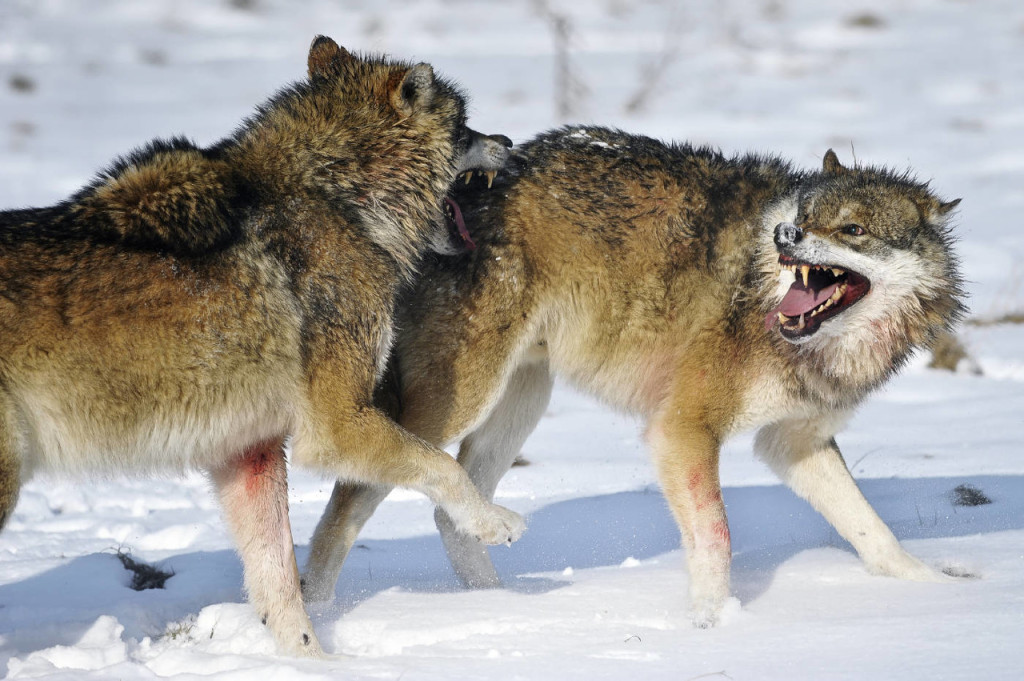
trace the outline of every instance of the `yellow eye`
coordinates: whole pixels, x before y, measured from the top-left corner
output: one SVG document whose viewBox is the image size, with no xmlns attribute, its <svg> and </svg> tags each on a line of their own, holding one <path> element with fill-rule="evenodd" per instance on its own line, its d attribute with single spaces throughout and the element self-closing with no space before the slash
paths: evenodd
<svg viewBox="0 0 1024 681">
<path fill-rule="evenodd" d="M 862 236 L 866 234 L 866 230 L 861 226 L 857 224 L 851 223 L 841 227 L 841 232 L 847 235 L 852 236 Z"/>
</svg>

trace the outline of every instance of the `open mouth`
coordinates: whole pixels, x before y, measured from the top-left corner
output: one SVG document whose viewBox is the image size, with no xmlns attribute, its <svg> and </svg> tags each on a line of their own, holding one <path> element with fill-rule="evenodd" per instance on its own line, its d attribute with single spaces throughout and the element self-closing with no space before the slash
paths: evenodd
<svg viewBox="0 0 1024 681">
<path fill-rule="evenodd" d="M 469 170 L 459 176 L 465 178 L 465 184 L 468 185 L 474 177 L 474 174 L 478 176 L 485 176 L 488 190 L 492 187 L 493 181 L 497 174 L 497 171 L 493 170 Z"/>
<path fill-rule="evenodd" d="M 444 202 L 444 209 L 445 215 L 450 227 L 454 228 L 462 242 L 463 247 L 467 250 L 476 250 L 476 245 L 472 239 L 466 226 L 462 212 L 457 202 L 450 197 L 445 197 Z"/>
<path fill-rule="evenodd" d="M 780 267 L 794 272 L 796 278 L 778 306 L 769 312 L 765 320 L 765 328 L 769 330 L 778 322 L 781 334 L 790 340 L 813 335 L 823 322 L 840 314 L 865 296 L 870 288 L 870 281 L 858 273 L 835 266 L 806 263 L 781 254 L 779 260 Z"/>
<path fill-rule="evenodd" d="M 462 210 L 451 194 L 444 199 L 444 211 L 449 228 L 456 233 L 460 244 L 465 251 L 475 250 L 476 246 L 466 225 Z M 456 181 L 464 176 L 467 186 L 475 175 L 486 178 L 486 185 L 489 190 L 499 171 L 491 170 L 473 169 L 459 175 Z"/>
</svg>

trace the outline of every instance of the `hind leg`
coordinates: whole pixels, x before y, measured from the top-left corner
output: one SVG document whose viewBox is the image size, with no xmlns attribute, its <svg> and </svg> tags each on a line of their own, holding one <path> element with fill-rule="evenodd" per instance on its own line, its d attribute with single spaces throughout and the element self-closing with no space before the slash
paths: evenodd
<svg viewBox="0 0 1024 681">
<path fill-rule="evenodd" d="M 833 525 L 840 535 L 854 547 L 871 572 L 919 581 L 941 581 L 941 576 L 905 551 L 859 490 L 844 461 L 832 434 L 831 424 L 800 420 L 780 422 L 763 428 L 756 435 L 755 450 L 793 491 L 806 500 Z"/>
<path fill-rule="evenodd" d="M 512 375 L 502 396 L 487 419 L 462 441 L 458 459 L 485 498 L 492 500 L 499 481 L 510 468 L 528 436 L 533 431 L 548 405 L 553 384 L 547 361 L 523 365 Z M 435 511 L 435 518 L 449 557 L 458 576 L 465 586 L 472 588 L 500 587 L 500 581 L 491 561 L 487 548 L 467 535 L 458 532 L 445 512 L 439 508 Z"/>
<path fill-rule="evenodd" d="M 331 600 L 342 567 L 362 527 L 390 491 L 392 487 L 337 482 L 327 507 L 316 528 L 310 544 L 310 553 L 302 582 L 303 594 L 307 602 Z"/>
<path fill-rule="evenodd" d="M 239 458 L 218 469 L 211 471 L 211 478 L 217 490 L 226 520 L 234 536 L 243 565 L 244 583 L 250 601 L 272 632 L 281 650 L 291 655 L 320 657 L 323 653 L 303 606 L 288 514 L 287 479 L 283 442 L 279 440 L 258 444 L 245 451 Z"/>
</svg>

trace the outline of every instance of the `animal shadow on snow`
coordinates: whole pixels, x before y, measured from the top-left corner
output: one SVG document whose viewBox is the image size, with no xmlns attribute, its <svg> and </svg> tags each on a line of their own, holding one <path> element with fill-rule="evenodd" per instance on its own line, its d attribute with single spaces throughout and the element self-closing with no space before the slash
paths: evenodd
<svg viewBox="0 0 1024 681">
<path fill-rule="evenodd" d="M 11 655 L 52 646 L 74 644 L 100 615 L 113 615 L 125 628 L 124 637 L 159 636 L 168 625 L 215 603 L 243 601 L 240 563 L 232 550 L 176 554 L 159 564 L 176 572 L 163 589 L 134 592 L 129 587 L 131 576 L 113 553 L 87 555 L 25 580 L 0 586 L 0 640 L 4 642 L 0 665 Z M 619 565 L 628 558 L 648 559 L 679 549 L 679 531 L 660 492 L 653 487 L 634 491 L 573 499 L 551 504 L 529 514 L 529 531 L 512 548 L 498 547 L 490 550 L 497 569 L 508 588 L 525 593 L 541 593 L 567 585 L 566 580 L 530 577 L 539 573 Z M 870 502 L 900 540 L 952 537 L 1024 528 L 1024 476 L 972 476 L 952 478 L 886 479 L 862 480 L 858 483 Z M 802 551 L 827 545 L 853 551 L 813 509 L 781 485 L 725 488 L 724 495 L 733 539 L 733 591 L 744 602 L 754 601 L 768 588 L 778 567 Z M 311 606 L 319 627 L 338 618 L 372 596 L 389 588 L 440 593 L 461 590 L 436 533 L 408 538 L 357 541 L 339 579 L 335 603 Z M 983 492 L 993 503 L 979 506 L 954 506 L 954 488 L 966 484 Z M 306 561 L 307 546 L 298 546 L 299 565 Z M 685 584 L 683 562 L 679 558 L 680 590 Z"/>
<path fill-rule="evenodd" d="M 680 549 L 679 530 L 660 491 L 652 487 L 635 491 L 572 499 L 542 507 L 528 516 L 528 532 L 510 548 L 496 547 L 489 549 L 497 570 L 507 588 L 527 593 L 542 592 L 566 586 L 567 580 L 530 576 L 539 573 L 619 565 L 628 558 L 644 560 Z M 971 535 L 1024 528 L 1024 476 L 967 476 L 963 477 L 870 479 L 857 481 L 868 500 L 901 541 Z M 828 546 L 854 551 L 818 513 L 782 485 L 725 488 L 723 492 L 733 540 L 733 590 L 743 603 L 755 600 L 770 586 L 777 568 L 804 550 Z M 357 542 L 347 560 L 336 590 L 335 613 L 344 613 L 379 591 L 396 587 L 411 590 L 451 591 L 460 588 L 436 535 L 399 540 L 366 540 Z M 992 500 L 991 505 L 954 506 L 954 489 L 961 484 L 977 488 Z M 685 572 L 682 558 L 678 558 L 681 593 L 685 587 Z M 300 565 L 306 551 L 300 548 Z"/>
</svg>

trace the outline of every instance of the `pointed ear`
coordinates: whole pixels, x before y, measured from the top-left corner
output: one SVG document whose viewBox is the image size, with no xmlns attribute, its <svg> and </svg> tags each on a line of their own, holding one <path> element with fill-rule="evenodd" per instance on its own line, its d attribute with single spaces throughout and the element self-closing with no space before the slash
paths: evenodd
<svg viewBox="0 0 1024 681">
<path fill-rule="evenodd" d="M 307 61 L 309 79 L 326 78 L 338 74 L 340 65 L 351 56 L 345 49 L 341 47 L 330 38 L 319 34 L 313 41 L 310 48 Z"/>
<path fill-rule="evenodd" d="M 840 175 L 846 173 L 847 169 L 843 166 L 841 164 L 835 152 L 830 148 L 825 154 L 823 160 L 823 172 L 828 175 Z"/>
<path fill-rule="evenodd" d="M 946 215 L 959 205 L 962 200 L 960 197 L 956 199 L 948 202 L 943 203 L 939 203 L 935 210 L 939 216 L 944 216 Z"/>
<path fill-rule="evenodd" d="M 392 94 L 392 102 L 397 109 L 408 114 L 427 103 L 433 94 L 434 84 L 434 73 L 432 67 L 425 63 L 420 63 L 410 69 Z"/>
<path fill-rule="evenodd" d="M 922 212 L 926 220 L 932 223 L 942 223 L 948 214 L 960 204 L 961 200 L 960 198 L 944 203 L 934 198 L 929 198 L 922 207 Z"/>
</svg>

